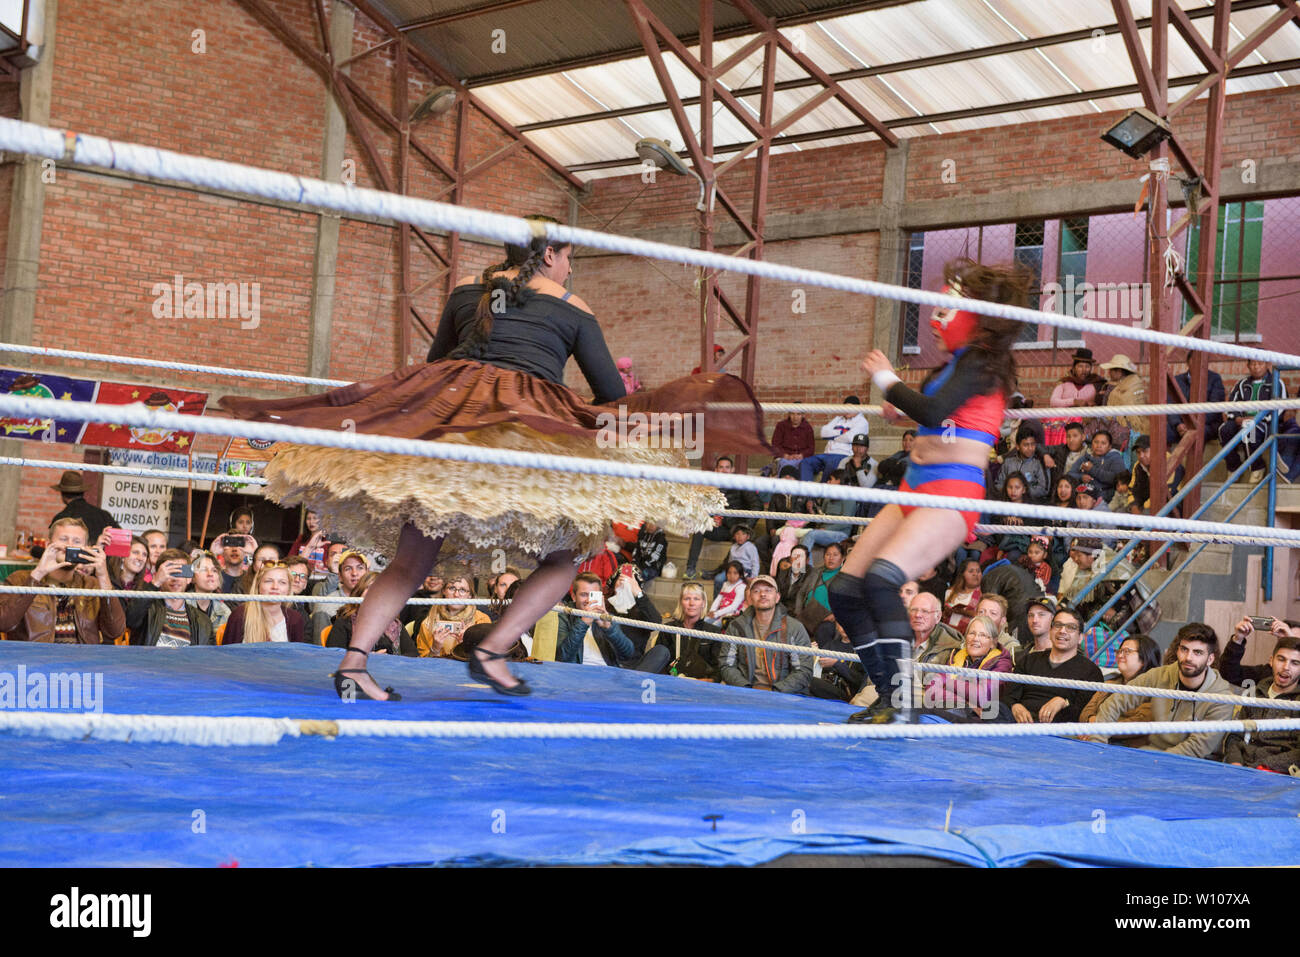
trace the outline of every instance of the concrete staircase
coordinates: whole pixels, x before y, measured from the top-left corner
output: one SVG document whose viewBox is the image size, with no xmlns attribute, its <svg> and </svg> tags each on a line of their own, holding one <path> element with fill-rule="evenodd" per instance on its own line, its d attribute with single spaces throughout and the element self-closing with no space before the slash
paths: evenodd
<svg viewBox="0 0 1300 957">
<path fill-rule="evenodd" d="M 1297 550 L 1280 547 L 1274 548 L 1273 600 L 1263 601 L 1264 547 L 1210 544 L 1158 597 L 1163 617 L 1153 636 L 1164 646 L 1181 625 L 1193 620 L 1208 623 L 1225 640 L 1243 614 L 1266 615 L 1295 619 L 1300 613 L 1300 605 L 1296 602 Z M 1278 481 L 1275 528 L 1300 528 L 1300 487 Z M 1229 488 L 1200 519 L 1222 523 L 1254 487 L 1242 481 Z M 1267 527 L 1267 488 L 1262 488 L 1230 522 L 1246 526 Z M 1221 465 L 1202 486 L 1201 499 L 1203 503 L 1221 489 L 1228 472 Z M 1155 588 L 1170 576 L 1164 570 L 1152 570 L 1142 580 Z M 1198 546 L 1176 546 L 1176 567 L 1182 564 Z M 1256 652 L 1266 657 L 1268 651 L 1261 642 L 1252 642 L 1247 653 Z"/>
</svg>

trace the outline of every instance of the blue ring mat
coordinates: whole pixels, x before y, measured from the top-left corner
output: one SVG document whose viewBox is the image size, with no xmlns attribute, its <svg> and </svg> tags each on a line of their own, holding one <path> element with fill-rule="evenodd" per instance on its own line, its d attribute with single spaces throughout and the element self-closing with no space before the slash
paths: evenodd
<svg viewBox="0 0 1300 957">
<path fill-rule="evenodd" d="M 1057 738 L 938 741 L 653 741 L 286 738 L 277 746 L 219 747 L 52 740 L 0 734 L 0 866 L 220 866 L 669 864 L 754 865 L 790 854 L 916 855 L 976 866 L 1013 866 L 1038 861 L 1067 865 L 1196 866 L 1294 865 L 1300 858 L 1300 780 L 1187 758 Z M 852 707 L 816 699 L 713 685 L 673 677 L 567 664 L 515 665 L 536 689 L 528 698 L 506 698 L 472 682 L 459 661 L 371 657 L 372 674 L 407 697 L 398 704 L 338 701 L 329 678 L 340 652 L 306 645 L 184 649 L 0 643 L 0 670 L 101 672 L 104 684 L 102 711 L 123 714 L 243 715 L 330 719 L 755 723 L 842 722 Z"/>
</svg>

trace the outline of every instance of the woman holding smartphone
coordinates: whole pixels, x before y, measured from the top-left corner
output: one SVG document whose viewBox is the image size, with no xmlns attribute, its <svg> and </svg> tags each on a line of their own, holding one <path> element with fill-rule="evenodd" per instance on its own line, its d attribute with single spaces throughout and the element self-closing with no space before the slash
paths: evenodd
<svg viewBox="0 0 1300 957">
<path fill-rule="evenodd" d="M 127 614 L 127 625 L 130 635 L 130 644 L 174 648 L 214 644 L 214 630 L 211 620 L 194 602 L 170 597 L 161 600 L 151 595 L 131 600 Z M 194 580 L 194 573 L 185 552 L 169 548 L 161 554 L 155 567 L 152 585 L 146 585 L 143 591 L 173 595 L 186 591 Z"/>
</svg>

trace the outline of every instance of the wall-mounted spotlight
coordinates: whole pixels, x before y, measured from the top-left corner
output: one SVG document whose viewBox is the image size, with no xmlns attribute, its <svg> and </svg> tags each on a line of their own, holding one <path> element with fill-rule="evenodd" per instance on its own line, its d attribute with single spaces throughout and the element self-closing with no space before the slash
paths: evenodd
<svg viewBox="0 0 1300 957">
<path fill-rule="evenodd" d="M 1141 158 L 1170 136 L 1172 131 L 1167 121 L 1147 110 L 1140 108 L 1132 111 L 1118 123 L 1105 132 L 1101 137 L 1104 141 L 1134 158 Z"/>
<path fill-rule="evenodd" d="M 645 138 L 637 141 L 635 148 L 638 157 L 659 169 L 664 169 L 676 175 L 691 175 L 700 183 L 700 192 L 696 209 L 703 213 L 712 207 L 712 193 L 707 189 L 704 181 L 696 171 L 686 165 L 673 149 L 668 141 L 651 138 Z M 709 193 L 709 200 L 706 204 L 706 193 Z"/>
</svg>

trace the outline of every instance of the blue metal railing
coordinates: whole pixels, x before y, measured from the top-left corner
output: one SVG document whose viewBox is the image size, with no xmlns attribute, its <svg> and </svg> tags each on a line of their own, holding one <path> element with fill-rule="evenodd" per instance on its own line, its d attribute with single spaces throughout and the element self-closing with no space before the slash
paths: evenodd
<svg viewBox="0 0 1300 957">
<path fill-rule="evenodd" d="M 1228 476 L 1221 485 L 1188 519 L 1195 520 L 1207 512 L 1254 463 L 1263 453 L 1275 445 L 1276 436 L 1269 436 L 1266 441 L 1251 452 L 1237 469 Z M 1092 627 L 1134 587 L 1139 580 L 1157 563 L 1172 546 L 1173 542 L 1165 542 L 1157 550 L 1101 608 L 1091 616 L 1085 627 Z M 1080 604 L 1082 597 L 1103 580 L 1136 547 L 1140 540 L 1135 538 L 1119 553 L 1114 561 L 1098 576 L 1091 580 L 1074 600 L 1075 605 Z M 1248 431 L 1242 430 L 1216 455 L 1207 468 L 1211 467 L 1244 440 Z M 1176 504 L 1193 487 L 1190 481 L 1171 503 Z M 1261 485 L 1250 490 L 1243 503 L 1259 491 Z M 1196 475 L 1196 482 L 1202 479 L 1206 468 Z M 1269 479 L 1270 485 L 1275 483 L 1275 472 Z M 1239 505 L 1232 515 L 1241 510 Z M 1149 597 L 1142 607 L 1149 603 Z"/>
<path fill-rule="evenodd" d="M 1184 571 L 1192 564 L 1195 560 L 1211 543 L 1206 542 L 1199 544 L 1186 560 L 1175 569 L 1169 575 L 1132 613 L 1129 618 L 1116 631 L 1121 633 L 1130 626 L 1153 601 Z M 1223 521 L 1231 522 L 1254 498 L 1264 486 L 1263 482 L 1250 489 L 1243 499 L 1228 515 Z"/>
<path fill-rule="evenodd" d="M 1166 516 L 1191 493 L 1192 489 L 1201 483 L 1225 457 L 1244 441 L 1245 433 L 1239 432 L 1210 459 L 1195 476 L 1185 482 L 1184 487 L 1165 504 L 1155 515 Z M 1079 605 L 1089 592 L 1119 565 L 1139 544 L 1140 539 L 1135 538 L 1125 545 L 1105 569 L 1091 580 L 1072 601 L 1075 606 Z"/>
<path fill-rule="evenodd" d="M 1269 413 L 1269 433 L 1265 439 L 1223 483 L 1219 489 L 1192 515 L 1193 519 L 1200 517 L 1263 455 L 1267 454 L 1266 478 L 1267 490 L 1267 525 L 1272 528 L 1276 524 L 1277 480 L 1281 424 L 1280 411 Z M 1110 609 L 1114 607 L 1172 547 L 1173 543 L 1164 543 L 1090 619 L 1086 627 L 1094 627 Z M 1243 428 L 1192 478 L 1161 513 L 1169 511 L 1194 487 L 1203 481 L 1213 467 L 1254 432 L 1254 428 Z M 1115 631 L 1111 641 L 1123 633 L 1175 578 L 1188 568 L 1210 543 L 1202 543 L 1145 599 Z M 1135 539 L 1116 555 L 1115 559 L 1075 597 L 1076 604 L 1120 564 L 1139 542 Z M 1265 601 L 1271 601 L 1273 592 L 1274 548 L 1269 546 L 1265 548 L 1262 583 Z M 1258 493 L 1265 483 L 1261 483 L 1250 489 L 1225 520 L 1230 522 Z M 1272 373 L 1272 397 L 1279 397 L 1283 394 L 1280 373 L 1275 369 Z"/>
</svg>

